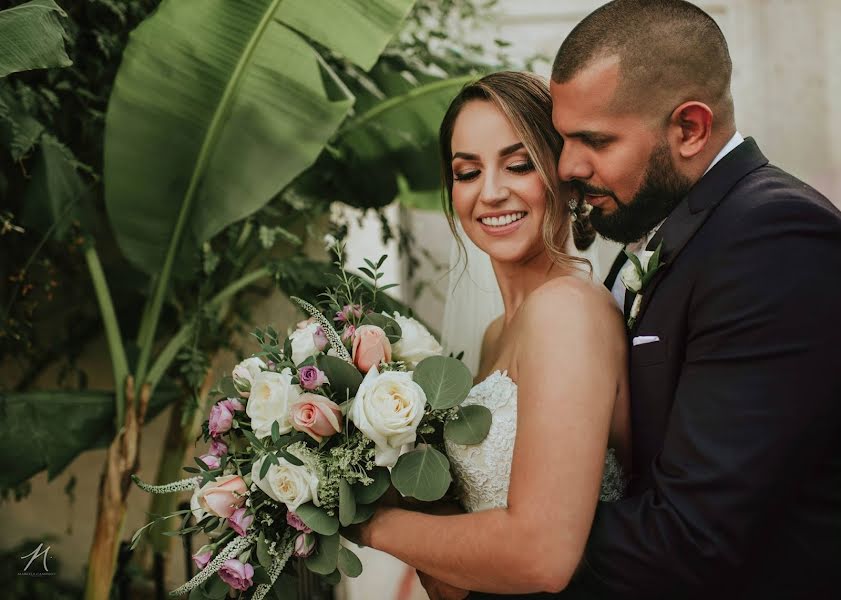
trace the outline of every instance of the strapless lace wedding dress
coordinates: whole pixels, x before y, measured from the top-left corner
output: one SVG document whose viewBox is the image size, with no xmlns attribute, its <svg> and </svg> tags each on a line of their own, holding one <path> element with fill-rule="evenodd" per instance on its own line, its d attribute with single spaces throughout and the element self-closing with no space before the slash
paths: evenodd
<svg viewBox="0 0 841 600">
<path fill-rule="evenodd" d="M 456 476 L 460 499 L 465 509 L 470 512 L 506 507 L 516 431 L 517 407 L 517 384 L 503 371 L 497 371 L 472 388 L 464 404 L 477 404 L 485 406 L 491 411 L 493 419 L 488 436 L 480 444 L 468 446 L 447 442 L 446 447 Z M 613 449 L 609 449 L 606 458 L 600 496 L 602 500 L 615 501 L 623 496 L 625 485 L 625 479 Z"/>
</svg>

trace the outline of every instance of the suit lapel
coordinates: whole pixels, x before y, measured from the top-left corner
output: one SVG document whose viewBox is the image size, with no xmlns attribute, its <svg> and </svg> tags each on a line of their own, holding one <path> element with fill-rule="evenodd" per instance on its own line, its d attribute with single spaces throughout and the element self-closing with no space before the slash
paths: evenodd
<svg viewBox="0 0 841 600">
<path fill-rule="evenodd" d="M 678 255 L 736 183 L 749 173 L 768 163 L 753 138 L 749 138 L 720 160 L 690 191 L 686 198 L 675 208 L 648 244 L 647 249 L 654 250 L 662 241 L 661 260 L 662 266 L 653 277 L 644 290 L 639 311 L 632 332 L 636 330 L 657 287 L 667 273 Z"/>
<path fill-rule="evenodd" d="M 607 288 L 611 292 L 620 271 L 627 260 L 627 256 L 624 254 L 624 249 L 619 251 L 611 267 L 607 276 L 604 281 L 604 284 Z"/>
</svg>

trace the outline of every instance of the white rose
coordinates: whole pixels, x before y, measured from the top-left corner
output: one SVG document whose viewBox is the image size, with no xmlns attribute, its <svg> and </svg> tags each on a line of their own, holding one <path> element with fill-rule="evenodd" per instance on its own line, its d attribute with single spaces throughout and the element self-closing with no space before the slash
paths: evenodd
<svg viewBox="0 0 841 600">
<path fill-rule="evenodd" d="M 413 369 L 424 359 L 429 357 L 443 354 L 443 348 L 425 326 L 413 318 L 403 316 L 394 311 L 392 317 L 402 329 L 401 339 L 391 347 L 396 358 L 406 362 L 408 369 Z"/>
<path fill-rule="evenodd" d="M 642 278 L 633 261 L 629 260 L 625 266 L 621 270 L 619 276 L 625 287 L 629 290 L 635 293 L 639 293 L 642 287 Z M 650 260 L 654 253 L 653 251 L 644 251 L 638 257 L 642 266 L 643 273 L 647 270 Z"/>
<path fill-rule="evenodd" d="M 250 390 L 254 380 L 262 371 L 268 369 L 266 364 L 260 357 L 251 357 L 239 363 L 233 370 L 232 375 L 236 389 L 242 397 L 248 398 Z"/>
<path fill-rule="evenodd" d="M 318 323 L 313 322 L 302 328 L 297 329 L 289 335 L 292 349 L 292 360 L 296 366 L 301 363 L 309 357 L 318 355 L 319 351 L 315 342 L 315 334 L 319 326 Z"/>
<path fill-rule="evenodd" d="M 259 477 L 263 462 L 266 456 L 253 463 L 252 470 L 252 481 L 271 498 L 286 505 L 288 511 L 294 511 L 302 504 L 312 501 L 316 506 L 320 505 L 317 494 L 319 482 L 318 478 L 312 469 L 305 464 L 298 466 L 292 464 L 282 457 L 278 459 L 280 465 L 271 465 L 263 479 Z"/>
<path fill-rule="evenodd" d="M 390 371 L 379 374 L 377 367 L 372 367 L 361 384 L 348 412 L 349 419 L 368 437 L 375 442 L 375 461 L 378 466 L 392 467 L 396 463 L 403 445 L 413 443 L 416 438 L 416 430 L 423 416 L 427 398 L 422 388 L 412 380 L 412 373 Z"/>
<path fill-rule="evenodd" d="M 287 434 L 293 429 L 289 419 L 289 406 L 297 400 L 302 391 L 300 387 L 292 384 L 292 374 L 290 369 L 286 368 L 280 373 L 264 371 L 257 375 L 252 383 L 250 395 L 246 407 L 246 413 L 250 418 L 253 432 L 259 439 L 270 436 L 273 422 L 278 421 L 280 434 Z"/>
</svg>

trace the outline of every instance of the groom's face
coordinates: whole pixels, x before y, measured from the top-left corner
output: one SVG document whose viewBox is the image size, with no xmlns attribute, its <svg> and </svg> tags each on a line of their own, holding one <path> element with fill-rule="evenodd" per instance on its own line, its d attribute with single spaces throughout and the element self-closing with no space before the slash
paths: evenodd
<svg viewBox="0 0 841 600">
<path fill-rule="evenodd" d="M 633 242 L 641 238 L 666 217 L 692 185 L 675 167 L 671 149 L 666 138 L 662 115 L 640 114 L 618 107 L 616 96 L 620 81 L 618 58 L 603 58 L 587 67 L 566 83 L 551 82 L 554 126 L 565 140 L 558 166 L 559 178 L 571 183 L 578 196 L 592 206 L 590 217 L 594 228 L 605 237 L 623 243 Z"/>
</svg>

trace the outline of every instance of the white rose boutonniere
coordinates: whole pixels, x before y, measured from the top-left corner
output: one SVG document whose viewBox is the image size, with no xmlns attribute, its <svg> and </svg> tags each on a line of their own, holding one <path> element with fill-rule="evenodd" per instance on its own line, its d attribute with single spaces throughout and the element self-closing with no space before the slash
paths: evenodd
<svg viewBox="0 0 841 600">
<path fill-rule="evenodd" d="M 443 348 L 427 328 L 414 318 L 406 317 L 394 312 L 392 317 L 398 324 L 402 331 L 401 339 L 392 345 L 393 353 L 396 358 L 405 362 L 408 369 L 413 370 L 422 360 L 431 356 L 441 355 L 444 353 Z"/>
<path fill-rule="evenodd" d="M 656 273 L 663 265 L 660 259 L 662 247 L 662 241 L 654 251 L 645 251 L 639 256 L 625 249 L 625 253 L 630 262 L 623 267 L 619 275 L 624 286 L 628 292 L 636 294 L 629 315 L 627 324 L 629 328 L 633 327 L 640 310 L 644 293 L 648 285 Z"/>
</svg>

